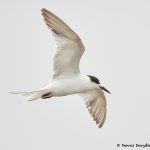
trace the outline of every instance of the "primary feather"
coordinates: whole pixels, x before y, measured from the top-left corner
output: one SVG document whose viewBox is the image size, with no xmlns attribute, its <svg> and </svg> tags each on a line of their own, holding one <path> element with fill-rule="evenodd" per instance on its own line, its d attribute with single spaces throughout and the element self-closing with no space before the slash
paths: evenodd
<svg viewBox="0 0 150 150">
<path fill-rule="evenodd" d="M 92 90 L 94 91 L 90 91 L 78 94 L 84 99 L 84 100 L 88 109 L 88 110 L 92 116 L 94 121 L 96 121 L 96 125 L 97 123 L 100 128 L 103 126 L 103 125 L 105 121 L 106 117 L 106 99 L 104 94 L 102 90 Z"/>
</svg>

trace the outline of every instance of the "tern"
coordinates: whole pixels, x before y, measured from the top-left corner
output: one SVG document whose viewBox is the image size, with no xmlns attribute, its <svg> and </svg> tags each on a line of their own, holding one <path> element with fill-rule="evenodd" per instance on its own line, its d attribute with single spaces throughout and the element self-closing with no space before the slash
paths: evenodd
<svg viewBox="0 0 150 150">
<path fill-rule="evenodd" d="M 26 97 L 28 101 L 32 101 L 38 99 L 45 99 L 53 97 L 67 96 L 68 95 L 77 94 L 82 97 L 86 104 L 87 108 L 94 120 L 100 129 L 102 127 L 105 121 L 106 117 L 106 98 L 104 94 L 104 91 L 108 93 L 110 93 L 105 87 L 101 85 L 99 79 L 96 77 L 89 75 L 82 75 L 80 72 L 79 66 L 80 60 L 85 50 L 85 48 L 80 38 L 67 24 L 54 14 L 48 10 L 44 8 L 41 11 L 44 18 L 44 20 L 46 24 L 51 31 L 53 35 L 57 45 L 57 51 L 54 57 L 53 62 L 53 68 L 54 74 L 53 72 L 52 80 L 43 88 L 37 91 L 29 92 L 12 92 L 12 94 L 18 94 Z"/>
</svg>

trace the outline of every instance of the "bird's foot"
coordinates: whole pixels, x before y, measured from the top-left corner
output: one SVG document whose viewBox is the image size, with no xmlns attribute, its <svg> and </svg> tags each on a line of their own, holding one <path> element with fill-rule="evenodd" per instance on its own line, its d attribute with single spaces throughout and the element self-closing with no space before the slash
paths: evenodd
<svg viewBox="0 0 150 150">
<path fill-rule="evenodd" d="M 50 91 L 49 93 L 43 94 L 41 98 L 44 99 L 51 98 L 52 97 L 52 93 Z"/>
</svg>

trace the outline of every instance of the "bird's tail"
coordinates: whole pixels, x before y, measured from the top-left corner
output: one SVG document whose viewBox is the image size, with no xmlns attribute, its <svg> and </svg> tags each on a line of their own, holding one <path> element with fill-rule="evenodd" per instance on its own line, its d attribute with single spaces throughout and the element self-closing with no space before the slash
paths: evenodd
<svg viewBox="0 0 150 150">
<path fill-rule="evenodd" d="M 43 97 L 41 96 L 47 93 L 47 91 L 45 90 L 38 90 L 40 91 L 26 92 L 10 92 L 8 93 L 15 94 L 16 94 L 27 98 L 28 101 L 32 101 Z"/>
</svg>

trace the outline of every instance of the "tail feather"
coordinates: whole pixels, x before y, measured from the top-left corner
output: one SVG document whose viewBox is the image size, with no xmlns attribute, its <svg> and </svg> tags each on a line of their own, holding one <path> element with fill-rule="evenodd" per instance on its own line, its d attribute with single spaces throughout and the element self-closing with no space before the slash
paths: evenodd
<svg viewBox="0 0 150 150">
<path fill-rule="evenodd" d="M 38 99 L 42 97 L 42 95 L 46 93 L 46 90 L 40 90 L 40 91 L 26 92 L 9 92 L 12 94 L 16 94 L 27 98 L 28 101 L 32 101 Z"/>
</svg>

